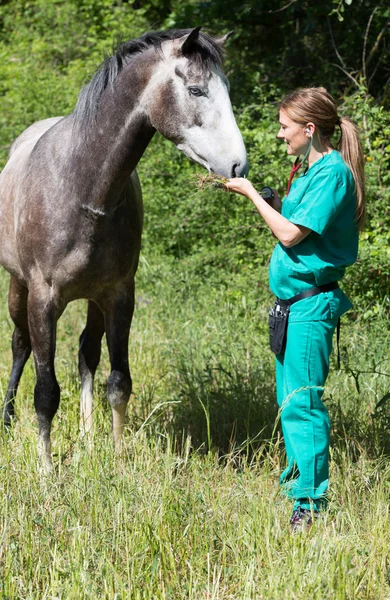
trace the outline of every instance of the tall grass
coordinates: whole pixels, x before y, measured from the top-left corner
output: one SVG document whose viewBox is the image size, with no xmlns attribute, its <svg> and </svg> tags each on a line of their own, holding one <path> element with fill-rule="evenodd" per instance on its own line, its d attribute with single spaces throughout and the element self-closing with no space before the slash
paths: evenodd
<svg viewBox="0 0 390 600">
<path fill-rule="evenodd" d="M 31 364 L 27 365 L 17 402 L 18 421 L 9 435 L 0 437 L 0 484 L 2 503 L 0 521 L 0 598 L 98 598 L 223 600 L 232 599 L 390 599 L 389 542 L 389 507 L 390 465 L 387 459 L 389 417 L 387 401 L 375 408 L 389 390 L 388 322 L 382 316 L 369 326 L 356 322 L 342 328 L 343 371 L 331 370 L 325 396 L 333 424 L 331 475 L 331 500 L 329 510 L 306 536 L 291 536 L 287 527 L 292 505 L 279 494 L 278 477 L 284 458 L 274 399 L 274 359 L 267 347 L 266 314 L 269 298 L 250 289 L 237 294 L 238 284 L 197 287 L 187 279 L 181 265 L 163 265 L 152 259 L 142 261 L 137 291 L 137 306 L 130 343 L 130 357 L 134 387 L 121 457 L 114 456 L 110 432 L 110 413 L 104 395 L 104 383 L 110 368 L 105 350 L 97 378 L 94 443 L 91 450 L 78 435 L 78 407 L 77 342 L 86 311 L 82 302 L 69 306 L 59 325 L 56 367 L 63 398 L 53 426 L 54 475 L 41 476 L 36 455 L 36 421 L 32 400 L 34 373 Z M 0 292 L 3 303 L 0 321 L 1 368 L 0 385 L 4 394 L 10 365 L 10 340 L 12 329 L 5 307 L 7 276 L 1 275 Z"/>
</svg>

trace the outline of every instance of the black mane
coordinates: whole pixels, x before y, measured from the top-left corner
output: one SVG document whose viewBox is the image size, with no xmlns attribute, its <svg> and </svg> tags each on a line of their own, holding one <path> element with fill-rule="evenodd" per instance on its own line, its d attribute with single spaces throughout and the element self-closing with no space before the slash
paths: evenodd
<svg viewBox="0 0 390 600">
<path fill-rule="evenodd" d="M 190 33 L 193 29 L 173 29 L 164 31 L 148 32 L 136 39 L 119 44 L 112 56 L 106 58 L 96 72 L 93 78 L 82 90 L 73 114 L 80 125 L 85 125 L 95 118 L 101 97 L 105 89 L 113 84 L 117 76 L 132 57 L 151 47 L 161 50 L 161 45 L 164 41 L 177 39 Z M 187 54 L 196 62 L 209 68 L 213 65 L 221 65 L 223 57 L 223 50 L 216 39 L 200 31 L 198 38 L 191 46 Z"/>
</svg>

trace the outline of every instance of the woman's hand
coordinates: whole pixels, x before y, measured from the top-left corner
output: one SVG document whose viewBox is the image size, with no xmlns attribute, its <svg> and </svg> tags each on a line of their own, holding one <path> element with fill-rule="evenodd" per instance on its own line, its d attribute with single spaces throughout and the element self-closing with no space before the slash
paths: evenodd
<svg viewBox="0 0 390 600">
<path fill-rule="evenodd" d="M 253 200 L 255 195 L 259 196 L 256 191 L 252 184 L 248 179 L 244 178 L 233 178 L 224 184 L 225 191 L 238 193 L 249 198 Z M 278 192 L 275 190 L 273 190 L 274 196 L 273 198 L 265 201 L 275 210 L 280 213 L 281 211 L 281 201 Z"/>
<path fill-rule="evenodd" d="M 226 191 L 238 193 L 244 196 L 249 197 L 254 190 L 252 183 L 248 179 L 244 178 L 233 178 L 224 184 Z"/>
</svg>

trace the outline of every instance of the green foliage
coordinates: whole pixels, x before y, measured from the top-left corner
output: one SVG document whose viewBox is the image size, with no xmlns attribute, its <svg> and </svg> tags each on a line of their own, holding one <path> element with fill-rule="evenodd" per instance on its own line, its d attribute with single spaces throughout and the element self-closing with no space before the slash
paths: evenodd
<svg viewBox="0 0 390 600">
<path fill-rule="evenodd" d="M 367 318 L 373 317 L 382 305 L 389 307 L 390 303 L 390 149 L 389 141 L 390 131 L 390 114 L 382 107 L 377 105 L 367 93 L 367 89 L 363 87 L 354 94 L 345 99 L 342 110 L 351 115 L 360 126 L 362 131 L 366 161 L 367 221 L 365 230 L 361 236 L 359 258 L 356 264 L 349 272 L 346 279 L 346 284 L 353 298 L 357 299 L 356 306 Z"/>
<path fill-rule="evenodd" d="M 234 34 L 229 43 L 227 55 L 227 71 L 232 84 L 232 97 L 235 104 L 240 107 L 257 100 L 254 90 L 256 85 L 269 83 L 276 84 L 285 92 L 298 86 L 324 85 L 339 97 L 351 86 L 351 73 L 357 81 L 362 74 L 369 82 L 370 93 L 383 102 L 389 102 L 388 65 L 390 61 L 389 40 L 389 24 L 390 10 L 387 2 L 372 0 L 349 2 L 342 0 L 327 0 L 320 2 L 305 0 L 289 2 L 285 0 L 244 0 L 239 3 L 235 0 L 191 1 L 171 0 L 171 13 L 165 22 L 168 27 L 201 25 L 218 34 L 234 29 Z"/>
<path fill-rule="evenodd" d="M 337 15 L 337 17 L 339 21 L 343 21 L 344 19 L 344 14 L 346 6 L 350 6 L 352 4 L 353 0 L 333 0 L 334 7 L 330 14 L 331 15 Z"/>
</svg>

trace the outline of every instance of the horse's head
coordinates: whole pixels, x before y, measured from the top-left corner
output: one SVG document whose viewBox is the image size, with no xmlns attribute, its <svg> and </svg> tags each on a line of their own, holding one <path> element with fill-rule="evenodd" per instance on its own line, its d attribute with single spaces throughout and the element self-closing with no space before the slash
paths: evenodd
<svg viewBox="0 0 390 600">
<path fill-rule="evenodd" d="M 150 123 L 165 137 L 173 141 L 187 156 L 211 171 L 227 177 L 244 176 L 248 171 L 247 155 L 242 137 L 235 120 L 230 102 L 228 81 L 221 68 L 222 46 L 226 38 L 214 39 L 200 32 L 198 28 L 184 33 L 184 35 L 163 41 L 161 45 L 161 60 L 147 88 L 147 110 Z"/>
</svg>

